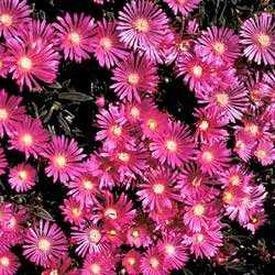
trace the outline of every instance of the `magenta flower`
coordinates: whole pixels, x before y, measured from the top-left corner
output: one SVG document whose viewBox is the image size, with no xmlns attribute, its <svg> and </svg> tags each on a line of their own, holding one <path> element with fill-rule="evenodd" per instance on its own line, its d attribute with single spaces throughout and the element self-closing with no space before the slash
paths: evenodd
<svg viewBox="0 0 275 275">
<path fill-rule="evenodd" d="M 1 90 L 0 93 L 0 136 L 4 136 L 4 132 L 10 136 L 15 132 L 15 127 L 20 121 L 24 120 L 25 116 L 25 108 L 22 106 L 20 106 L 22 99 L 23 98 L 13 96 L 8 94 L 5 90 Z"/>
<path fill-rule="evenodd" d="M 6 159 L 5 154 L 3 148 L 0 147 L 0 175 L 4 174 L 5 171 L 7 167 L 8 163 Z"/>
<path fill-rule="evenodd" d="M 6 38 L 8 38 L 12 36 L 16 36 L 20 30 L 20 28 L 21 24 L 25 23 L 31 20 L 29 16 L 31 12 L 30 6 L 28 5 L 26 0 L 2 0 L 0 3 L 0 35 L 2 35 Z"/>
<path fill-rule="evenodd" d="M 147 224 L 142 224 L 142 223 L 134 226 L 128 230 L 126 235 L 127 241 L 127 243 L 138 248 L 143 247 L 148 247 L 152 242 L 151 230 L 150 229 Z"/>
<path fill-rule="evenodd" d="M 30 47 L 18 38 L 10 38 L 7 42 L 8 49 L 8 53 L 10 56 L 10 73 L 12 73 L 12 77 L 16 82 L 19 86 L 21 90 L 26 86 L 29 90 L 38 91 L 42 90 L 41 83 L 51 84 L 55 82 L 57 74 L 59 62 L 59 54 L 54 50 L 53 45 L 47 43 L 42 46 L 38 44 L 34 47 Z"/>
<path fill-rule="evenodd" d="M 140 273 L 140 264 L 141 254 L 137 251 L 133 249 L 126 253 L 122 260 L 122 264 L 125 268 L 128 274 L 133 275 L 141 274 Z"/>
<path fill-rule="evenodd" d="M 66 13 L 64 17 L 57 17 L 58 22 L 53 25 L 57 31 L 56 35 L 58 40 L 57 42 L 60 48 L 64 53 L 65 58 L 73 61 L 80 62 L 83 60 L 90 58 L 92 51 L 92 44 L 94 33 L 93 26 L 94 28 L 94 20 L 89 16 L 84 15 L 84 13 L 78 14 L 76 13 L 72 14 Z"/>
<path fill-rule="evenodd" d="M 105 253 L 103 252 L 109 251 L 108 250 L 110 246 L 106 238 L 106 236 L 102 229 L 95 225 L 92 225 L 92 224 L 85 227 L 74 227 L 72 232 L 71 234 L 73 243 L 77 245 L 76 249 L 75 250 L 78 255 L 83 257 L 88 254 Z"/>
<path fill-rule="evenodd" d="M 15 149 L 25 154 L 28 159 L 31 155 L 37 158 L 43 151 L 43 149 L 47 143 L 49 137 L 47 131 L 43 127 L 39 119 L 33 119 L 27 115 L 24 120 L 16 125 L 16 129 L 10 139 L 10 148 Z"/>
<path fill-rule="evenodd" d="M 139 185 L 139 190 L 137 194 L 139 198 L 142 202 L 144 208 L 150 210 L 161 210 L 166 207 L 172 209 L 172 201 L 179 201 L 180 199 L 177 188 L 176 183 L 176 177 L 177 175 L 167 168 L 160 168 L 151 171 L 144 177 L 148 177 L 143 184 Z"/>
<path fill-rule="evenodd" d="M 29 190 L 35 185 L 36 181 L 37 172 L 36 169 L 31 166 L 32 165 L 22 163 L 10 169 L 9 178 L 9 185 L 10 183 L 12 189 L 16 190 L 16 192 L 25 192 Z"/>
<path fill-rule="evenodd" d="M 232 64 L 239 57 L 240 53 L 239 37 L 236 35 L 234 33 L 231 29 L 224 27 L 219 28 L 215 26 L 211 26 L 213 27 L 207 29 L 207 31 L 203 31 L 201 36 L 198 38 L 198 42 L 195 49 L 197 54 L 201 56 L 203 61 L 219 64 L 228 63 Z"/>
<path fill-rule="evenodd" d="M 18 260 L 16 256 L 12 253 L 8 251 L 5 252 L 1 253 L 0 254 L 0 274 L 7 275 L 15 275 L 20 265 Z"/>
<path fill-rule="evenodd" d="M 275 160 L 275 148 L 273 142 L 263 141 L 258 144 L 256 149 L 254 153 L 254 155 L 263 166 L 265 166 L 273 164 Z"/>
<path fill-rule="evenodd" d="M 195 9 L 197 8 L 201 1 L 202 0 L 164 0 L 177 16 L 178 13 L 180 13 L 184 16 L 188 15 L 191 12 Z"/>
<path fill-rule="evenodd" d="M 57 260 L 61 258 L 66 255 L 67 249 L 67 242 L 65 237 L 63 233 L 59 227 L 55 224 L 47 221 L 40 220 L 39 223 L 29 228 L 27 232 L 25 237 L 25 241 L 23 247 L 23 255 L 28 259 L 34 263 L 41 266 L 45 267 L 49 267 L 52 260 L 55 259 Z"/>
<path fill-rule="evenodd" d="M 250 61 L 254 61 L 258 64 L 264 63 L 266 65 L 275 65 L 275 32 L 274 19 L 272 14 L 267 13 L 263 13 L 260 15 L 256 15 L 255 18 L 251 18 L 245 21 L 243 24 L 240 32 L 241 40 L 240 42 L 245 46 L 244 54 L 248 59 Z"/>
<path fill-rule="evenodd" d="M 185 161 L 191 158 L 194 151 L 194 143 L 189 130 L 187 126 L 183 125 L 179 122 L 174 122 L 170 121 L 167 126 L 167 130 L 163 133 L 159 135 L 154 137 L 152 142 L 150 144 L 150 148 L 153 157 L 160 161 L 161 164 L 166 163 L 173 168 L 181 165 Z"/>
<path fill-rule="evenodd" d="M 124 8 L 119 14 L 117 30 L 119 31 L 119 36 L 121 41 L 125 43 L 127 47 L 132 48 L 135 50 L 142 50 L 150 59 L 155 60 L 160 60 L 158 50 L 161 47 L 163 39 L 163 35 L 169 27 L 167 18 L 163 11 L 154 3 L 150 1 L 144 0 L 139 0 L 137 1 L 132 1 L 126 4 Z"/>
<path fill-rule="evenodd" d="M 129 55 L 125 60 L 119 63 L 117 67 L 113 71 L 113 75 L 112 79 L 115 83 L 111 87 L 119 97 L 122 100 L 127 100 L 131 101 L 136 100 L 140 102 L 142 96 L 146 94 L 154 94 L 157 90 L 157 85 L 159 79 L 157 75 L 157 69 L 155 65 L 150 61 L 144 57 Z"/>
<path fill-rule="evenodd" d="M 197 160 L 200 165 L 202 172 L 208 173 L 211 176 L 222 173 L 224 169 L 229 167 L 230 157 L 230 151 L 228 150 L 223 142 L 215 142 L 217 143 L 207 144 L 208 143 L 203 144 L 197 154 Z"/>
<path fill-rule="evenodd" d="M 7 77 L 9 70 L 10 62 L 10 58 L 5 46 L 0 44 L 0 77 L 5 78 Z"/>
<path fill-rule="evenodd" d="M 45 169 L 46 175 L 49 177 L 53 176 L 53 180 L 55 183 L 58 179 L 63 183 L 67 183 L 70 179 L 73 180 L 80 175 L 84 168 L 81 166 L 81 162 L 86 155 L 82 153 L 83 149 L 78 147 L 78 145 L 74 139 L 70 140 L 63 136 L 54 136 L 52 140 L 45 149 L 43 153 L 43 156 L 48 159 L 48 165 Z"/>
<path fill-rule="evenodd" d="M 265 214 L 264 209 L 252 209 L 249 214 L 250 220 L 243 226 L 252 232 L 252 234 L 255 234 L 255 231 L 260 227 L 266 222 L 266 218 L 267 218 Z"/>
<path fill-rule="evenodd" d="M 95 56 L 98 61 L 100 66 L 105 66 L 108 68 L 112 67 L 118 63 L 125 58 L 128 53 L 127 52 L 123 45 L 119 40 L 118 36 L 119 32 L 115 29 L 117 24 L 116 21 L 106 21 L 104 18 L 102 22 L 98 22 L 94 30 L 95 34 L 92 42 L 93 52 Z"/>
</svg>

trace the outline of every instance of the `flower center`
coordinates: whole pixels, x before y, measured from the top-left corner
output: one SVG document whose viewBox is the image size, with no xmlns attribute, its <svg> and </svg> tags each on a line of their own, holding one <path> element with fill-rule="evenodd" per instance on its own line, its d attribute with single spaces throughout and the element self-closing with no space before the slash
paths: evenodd
<svg viewBox="0 0 275 275">
<path fill-rule="evenodd" d="M 11 15 L 7 14 L 2 14 L 0 17 L 0 22 L 7 27 L 11 26 L 13 22 L 12 17 Z"/>
<path fill-rule="evenodd" d="M 191 183 L 193 185 L 191 186 L 198 187 L 201 185 L 202 179 L 201 177 L 195 177 L 192 181 Z"/>
<path fill-rule="evenodd" d="M 55 269 L 51 271 L 50 274 L 51 275 L 59 275 L 59 271 L 56 269 Z"/>
<path fill-rule="evenodd" d="M 138 238 L 139 236 L 139 231 L 137 230 L 133 230 L 132 235 L 134 238 Z"/>
<path fill-rule="evenodd" d="M 105 213 L 104 213 L 106 217 L 108 217 L 113 220 L 117 219 L 118 215 L 116 210 L 112 208 L 107 208 L 109 209 L 106 209 Z"/>
<path fill-rule="evenodd" d="M 125 152 L 122 152 L 118 154 L 118 159 L 121 161 L 126 163 L 129 162 L 130 158 L 130 155 L 129 154 Z"/>
<path fill-rule="evenodd" d="M 205 208 L 202 204 L 199 204 L 195 205 L 193 210 L 194 214 L 194 215 L 198 216 L 202 216 L 205 212 Z"/>
<path fill-rule="evenodd" d="M 129 258 L 128 259 L 128 263 L 132 266 L 133 266 L 137 263 L 136 262 L 135 258 L 131 257 Z"/>
<path fill-rule="evenodd" d="M 8 113 L 6 109 L 2 108 L 0 108 L 0 120 L 6 120 L 8 117 Z"/>
<path fill-rule="evenodd" d="M 233 200 L 234 197 L 232 192 L 228 191 L 225 191 L 223 195 L 223 201 L 228 204 L 230 204 Z"/>
<path fill-rule="evenodd" d="M 254 136 L 255 136 L 257 135 L 259 131 L 259 127 L 255 124 L 252 123 L 252 124 L 247 125 L 245 128 L 245 130 L 249 132 Z"/>
<path fill-rule="evenodd" d="M 4 256 L 0 258 L 0 265 L 4 267 L 8 267 L 10 265 L 10 261 L 8 257 Z"/>
<path fill-rule="evenodd" d="M 38 245 L 39 250 L 41 250 L 43 252 L 47 252 L 49 251 L 51 247 L 51 243 L 46 239 L 43 239 L 43 238 L 39 240 Z"/>
<path fill-rule="evenodd" d="M 200 78 L 202 76 L 203 72 L 203 68 L 199 65 L 195 65 L 192 69 L 193 73 L 195 77 Z"/>
<path fill-rule="evenodd" d="M 135 107 L 132 107 L 130 111 L 130 115 L 134 118 L 138 118 L 140 116 L 140 112 L 138 108 L 134 106 Z"/>
<path fill-rule="evenodd" d="M 107 50 L 107 51 L 111 49 L 113 44 L 111 39 L 108 37 L 104 37 L 100 39 L 100 46 L 106 50 Z"/>
<path fill-rule="evenodd" d="M 219 105 L 224 106 L 228 105 L 229 101 L 229 97 L 227 93 L 223 92 L 221 93 L 216 94 L 216 100 Z"/>
<path fill-rule="evenodd" d="M 136 73 L 130 73 L 128 76 L 128 82 L 132 85 L 137 85 L 139 81 L 140 78 L 138 74 Z"/>
<path fill-rule="evenodd" d="M 19 65 L 23 70 L 28 71 L 32 68 L 32 61 L 29 57 L 25 56 L 24 56 L 20 58 L 18 64 L 19 62 Z"/>
<path fill-rule="evenodd" d="M 208 121 L 204 120 L 202 121 L 201 121 L 199 125 L 199 129 L 205 131 L 209 128 L 209 124 Z"/>
<path fill-rule="evenodd" d="M 83 181 L 83 187 L 87 190 L 92 190 L 94 186 L 93 187 L 93 182 L 91 180 L 85 179 Z"/>
<path fill-rule="evenodd" d="M 142 32 L 144 33 L 148 32 L 150 27 L 149 24 L 148 20 L 144 18 L 139 18 L 134 22 L 134 26 L 135 28 L 138 32 Z"/>
<path fill-rule="evenodd" d="M 166 143 L 166 147 L 168 151 L 172 152 L 176 152 L 177 150 L 177 143 L 173 140 L 167 140 Z"/>
<path fill-rule="evenodd" d="M 20 180 L 25 181 L 27 178 L 27 171 L 25 170 L 21 170 L 20 172 L 19 170 L 18 176 Z"/>
<path fill-rule="evenodd" d="M 204 153 L 203 151 L 202 158 L 203 160 L 209 163 L 213 161 L 214 157 L 213 154 L 209 151 L 205 151 Z"/>
<path fill-rule="evenodd" d="M 73 209 L 72 207 L 72 212 L 73 216 L 78 217 L 80 217 L 82 213 L 82 210 L 80 208 L 76 207 L 74 207 Z"/>
<path fill-rule="evenodd" d="M 153 185 L 153 190 L 155 194 L 162 194 L 164 191 L 165 190 L 165 186 L 162 184 L 158 183 Z"/>
<path fill-rule="evenodd" d="M 167 244 L 165 247 L 165 252 L 169 255 L 173 255 L 175 252 L 175 247 L 171 244 Z"/>
<path fill-rule="evenodd" d="M 58 168 L 64 168 L 66 166 L 67 162 L 66 158 L 64 157 L 66 156 L 61 155 L 57 155 L 59 156 L 56 156 L 55 160 L 55 164 L 56 164 Z"/>
<path fill-rule="evenodd" d="M 259 220 L 258 219 L 256 216 L 252 216 L 250 219 L 250 222 L 253 224 L 257 224 Z"/>
<path fill-rule="evenodd" d="M 256 151 L 255 154 L 259 159 L 263 159 L 267 156 L 267 152 L 265 150 L 261 149 L 260 149 Z"/>
<path fill-rule="evenodd" d="M 230 183 L 235 186 L 239 185 L 240 181 L 240 177 L 238 175 L 234 175 L 230 177 Z"/>
<path fill-rule="evenodd" d="M 213 44 L 213 48 L 218 55 L 220 55 L 224 54 L 225 50 L 225 46 L 224 43 L 220 42 L 216 42 Z"/>
<path fill-rule="evenodd" d="M 195 240 L 197 243 L 201 243 L 204 239 L 204 235 L 200 233 L 199 233 L 195 235 Z"/>
<path fill-rule="evenodd" d="M 157 126 L 157 124 L 156 120 L 152 119 L 148 119 L 147 124 L 149 129 L 153 131 L 156 130 Z"/>
<path fill-rule="evenodd" d="M 246 149 L 244 148 L 246 147 L 244 142 L 241 140 L 237 140 L 236 144 L 236 148 L 242 149 Z"/>
<path fill-rule="evenodd" d="M 100 265 L 96 264 L 98 263 L 93 263 L 92 265 L 91 263 L 90 270 L 92 274 L 100 274 L 101 269 Z"/>
<path fill-rule="evenodd" d="M 150 264 L 153 269 L 154 267 L 154 269 L 158 268 L 159 264 L 160 264 L 158 259 L 155 257 L 151 257 L 149 261 Z"/>
<path fill-rule="evenodd" d="M 118 137 L 121 136 L 122 132 L 122 127 L 119 126 L 119 125 L 115 125 L 111 127 L 111 131 L 113 134 L 113 135 Z"/>
<path fill-rule="evenodd" d="M 78 44 L 80 43 L 81 39 L 80 35 L 76 32 L 71 32 L 69 35 L 69 39 L 72 43 L 77 45 Z"/>
<path fill-rule="evenodd" d="M 25 146 L 27 146 L 27 147 L 32 145 L 33 143 L 33 139 L 32 135 L 28 134 L 24 134 L 22 137 L 22 141 Z"/>
<path fill-rule="evenodd" d="M 101 232 L 100 234 L 99 230 L 95 229 L 91 229 L 93 230 L 90 230 L 89 235 L 89 240 L 94 243 L 98 243 L 100 241 L 101 237 Z"/>
<path fill-rule="evenodd" d="M 264 33 L 260 33 L 259 35 L 258 33 L 257 40 L 262 48 L 265 48 L 270 46 L 271 45 L 271 41 L 270 36 Z"/>
</svg>

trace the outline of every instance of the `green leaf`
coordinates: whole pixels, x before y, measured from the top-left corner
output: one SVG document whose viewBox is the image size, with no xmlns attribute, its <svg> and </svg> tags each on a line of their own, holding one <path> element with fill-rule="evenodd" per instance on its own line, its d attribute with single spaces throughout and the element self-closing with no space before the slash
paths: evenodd
<svg viewBox="0 0 275 275">
<path fill-rule="evenodd" d="M 90 101 L 94 99 L 90 96 L 86 94 L 78 92 L 63 92 L 59 94 L 58 98 L 62 100 L 66 100 L 78 102 L 81 102 Z"/>
</svg>

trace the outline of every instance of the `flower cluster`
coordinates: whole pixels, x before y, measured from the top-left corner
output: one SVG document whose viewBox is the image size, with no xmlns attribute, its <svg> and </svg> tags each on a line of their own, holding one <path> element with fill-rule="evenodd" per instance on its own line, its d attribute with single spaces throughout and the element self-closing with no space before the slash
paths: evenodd
<svg viewBox="0 0 275 275">
<path fill-rule="evenodd" d="M 59 210 L 70 229 L 67 233 L 58 222 L 35 218 L 27 206 L 6 200 L 0 203 L 0 274 L 15 274 L 21 264 L 12 250 L 14 246 L 21 245 L 23 257 L 43 269 L 43 274 L 115 274 L 119 271 L 129 274 L 143 274 L 162 275 L 184 267 L 189 258 L 211 258 L 217 255 L 223 245 L 223 230 L 227 220 L 237 221 L 241 226 L 253 233 L 265 222 L 264 200 L 267 193 L 263 184 L 258 182 L 248 164 L 255 162 L 262 166 L 274 165 L 275 157 L 274 137 L 275 123 L 275 71 L 269 68 L 275 64 L 275 30 L 274 17 L 267 12 L 260 13 L 244 21 L 238 33 L 227 27 L 211 26 L 204 30 L 188 15 L 200 5 L 200 0 L 164 1 L 175 15 L 180 14 L 186 18 L 182 27 L 183 33 L 172 27 L 171 20 L 161 7 L 152 0 L 134 0 L 126 4 L 119 13 L 117 19 L 96 21 L 92 17 L 83 13 L 65 13 L 51 23 L 31 18 L 31 8 L 25 0 L 1 0 L 0 5 L 0 34 L 3 42 L 0 46 L 0 77 L 14 79 L 20 90 L 43 92 L 44 85 L 55 83 L 62 59 L 79 63 L 93 56 L 101 66 L 112 72 L 110 89 L 119 97 L 116 103 L 106 103 L 104 99 L 98 100 L 97 131 L 95 139 L 100 142 L 100 147 L 94 152 L 84 152 L 74 138 L 51 134 L 39 118 L 31 116 L 23 103 L 24 98 L 2 88 L 0 94 L 0 137 L 8 140 L 8 145 L 0 148 L 0 175 L 6 174 L 7 186 L 15 193 L 25 193 L 35 189 L 40 173 L 52 179 L 53 184 L 62 184 L 67 193 Z M 194 94 L 198 103 L 193 114 L 195 122 L 189 125 L 177 120 L 165 110 L 159 110 L 155 100 L 160 80 L 158 73 L 158 65 L 172 65 L 176 74 Z M 16 164 L 7 162 L 6 154 L 14 150 L 24 156 L 24 161 Z M 70 256 L 72 249 L 82 262 L 77 268 Z M 262 66 L 254 70 L 252 63 Z M 97 0 L 98 5 L 106 2 Z"/>
</svg>

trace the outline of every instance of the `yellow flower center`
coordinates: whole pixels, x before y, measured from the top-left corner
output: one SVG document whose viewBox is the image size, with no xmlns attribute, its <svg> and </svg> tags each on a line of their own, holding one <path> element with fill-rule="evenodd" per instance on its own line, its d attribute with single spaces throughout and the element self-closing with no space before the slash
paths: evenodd
<svg viewBox="0 0 275 275">
<path fill-rule="evenodd" d="M 113 220 L 117 219 L 118 215 L 117 211 L 116 210 L 112 208 L 108 208 L 108 210 L 107 208 L 104 214 L 107 218 L 108 217 Z"/>
<path fill-rule="evenodd" d="M 48 252 L 51 248 L 51 243 L 46 239 L 40 239 L 38 243 L 38 246 L 39 250 L 43 251 L 44 252 Z"/>
<path fill-rule="evenodd" d="M 230 177 L 230 183 L 234 186 L 236 186 L 240 184 L 240 177 L 238 175 L 234 175 Z"/>
<path fill-rule="evenodd" d="M 129 154 L 125 152 L 122 152 L 118 154 L 118 159 L 121 161 L 126 163 L 129 162 L 130 158 L 130 155 Z"/>
<path fill-rule="evenodd" d="M 199 125 L 199 129 L 205 131 L 209 128 L 209 124 L 208 121 L 204 120 L 202 121 L 201 121 Z"/>
<path fill-rule="evenodd" d="M 255 153 L 256 157 L 260 158 L 258 159 L 263 159 L 267 156 L 267 152 L 265 150 L 261 149 L 257 150 Z"/>
<path fill-rule="evenodd" d="M 132 235 L 134 238 L 138 238 L 139 236 L 139 231 L 137 230 L 133 230 Z"/>
<path fill-rule="evenodd" d="M 197 65 L 193 67 L 192 70 L 195 77 L 200 78 L 201 77 L 203 73 L 203 68 L 199 65 Z"/>
<path fill-rule="evenodd" d="M 8 257 L 4 256 L 3 255 L 0 259 L 0 265 L 4 267 L 8 267 L 10 265 L 10 261 Z"/>
<path fill-rule="evenodd" d="M 131 108 L 130 113 L 131 116 L 136 119 L 137 118 L 140 116 L 140 110 L 136 107 L 135 106 Z"/>
<path fill-rule="evenodd" d="M 225 191 L 223 195 L 223 201 L 228 204 L 230 204 L 233 200 L 234 196 L 232 192 L 228 191 Z"/>
<path fill-rule="evenodd" d="M 122 127 L 119 126 L 119 125 L 115 125 L 111 127 L 111 131 L 113 134 L 114 135 L 118 137 L 121 136 L 122 132 Z"/>
<path fill-rule="evenodd" d="M 8 113 L 6 109 L 2 108 L 0 108 L 0 120 L 6 120 L 8 117 Z"/>
<path fill-rule="evenodd" d="M 203 160 L 209 163 L 213 161 L 214 157 L 213 154 L 209 151 L 205 151 L 204 153 L 203 151 L 202 158 Z"/>
<path fill-rule="evenodd" d="M 166 254 L 170 255 L 170 256 L 174 254 L 175 252 L 175 248 L 172 244 L 168 244 L 165 246 L 165 250 Z"/>
<path fill-rule="evenodd" d="M 97 263 L 92 263 L 94 264 L 91 264 L 90 268 L 91 274 L 95 274 L 96 275 L 100 274 L 101 270 L 100 264 L 99 266 Z"/>
<path fill-rule="evenodd" d="M 82 211 L 79 207 L 76 207 L 72 208 L 72 213 L 74 217 L 80 217 L 82 213 Z"/>
<path fill-rule="evenodd" d="M 128 82 L 132 85 L 137 85 L 139 81 L 140 78 L 138 74 L 136 73 L 130 73 L 128 76 Z"/>
<path fill-rule="evenodd" d="M 225 46 L 224 43 L 220 42 L 216 42 L 213 44 L 213 48 L 218 55 L 220 55 L 224 54 L 225 50 Z"/>
<path fill-rule="evenodd" d="M 148 119 L 147 124 L 148 128 L 153 131 L 156 130 L 157 126 L 157 124 L 156 120 L 155 120 L 151 118 L 152 119 Z"/>
<path fill-rule="evenodd" d="M 194 215 L 198 216 L 202 216 L 205 212 L 205 207 L 201 204 L 197 204 L 196 206 L 195 204 L 193 211 Z"/>
<path fill-rule="evenodd" d="M 64 168 L 66 166 L 67 162 L 66 157 L 62 155 L 59 155 L 55 157 L 55 164 L 56 164 L 58 168 Z"/>
<path fill-rule="evenodd" d="M 142 32 L 144 33 L 148 32 L 150 28 L 148 20 L 144 18 L 139 18 L 134 22 L 134 26 L 135 28 L 138 32 Z"/>
<path fill-rule="evenodd" d="M 153 190 L 155 194 L 162 194 L 164 191 L 165 190 L 165 186 L 162 184 L 158 183 L 153 185 Z"/>
<path fill-rule="evenodd" d="M 216 100 L 219 105 L 224 106 L 228 105 L 229 101 L 229 97 L 227 93 L 223 92 L 221 93 L 217 93 L 216 96 Z"/>
<path fill-rule="evenodd" d="M 2 14 L 0 17 L 0 22 L 7 27 L 10 27 L 12 25 L 13 21 L 13 19 L 11 15 L 7 14 Z"/>
<path fill-rule="evenodd" d="M 81 37 L 80 36 L 77 32 L 73 31 L 75 32 L 71 32 L 69 35 L 69 40 L 74 44 L 79 44 L 81 40 Z"/>
<path fill-rule="evenodd" d="M 26 56 L 24 56 L 20 58 L 18 64 L 19 62 L 19 65 L 23 70 L 28 71 L 31 69 L 33 64 L 32 65 L 32 60 L 28 57 Z"/>
<path fill-rule="evenodd" d="M 177 150 L 177 143 L 173 140 L 167 140 L 165 145 L 166 145 L 167 150 L 171 152 L 176 152 Z"/>
<path fill-rule="evenodd" d="M 100 46 L 106 50 L 107 50 L 107 51 L 111 49 L 113 44 L 111 39 L 108 37 L 104 37 L 100 39 Z"/>
<path fill-rule="evenodd" d="M 20 172 L 19 170 L 18 176 L 20 180 L 25 181 L 26 180 L 28 175 L 26 170 L 21 170 Z"/>
<path fill-rule="evenodd" d="M 270 46 L 271 44 L 271 40 L 270 36 L 264 33 L 260 33 L 259 35 L 258 33 L 257 40 L 262 48 L 265 48 Z"/>
<path fill-rule="evenodd" d="M 136 262 L 135 258 L 131 257 L 128 258 L 128 263 L 132 266 L 133 266 L 137 263 Z"/>
<path fill-rule="evenodd" d="M 152 268 L 156 269 L 157 267 L 158 269 L 159 264 L 160 264 L 158 259 L 155 257 L 151 257 L 151 260 L 150 258 L 149 262 Z"/>
<path fill-rule="evenodd" d="M 250 132 L 251 135 L 255 136 L 257 135 L 259 131 L 259 127 L 255 124 L 251 123 L 251 124 L 246 125 L 245 130 L 249 132 Z"/>
<path fill-rule="evenodd" d="M 27 147 L 32 145 L 33 143 L 33 139 L 32 135 L 28 134 L 24 134 L 22 137 L 22 139 L 21 139 L 24 145 L 27 146 Z"/>
<path fill-rule="evenodd" d="M 84 179 L 83 181 L 83 185 L 84 189 L 88 190 L 92 190 L 94 186 L 92 181 L 88 179 Z"/>
<path fill-rule="evenodd" d="M 56 269 L 55 269 L 51 271 L 50 274 L 51 275 L 59 275 L 59 271 Z"/>
<path fill-rule="evenodd" d="M 93 230 L 90 230 L 89 235 L 89 240 L 94 243 L 98 243 L 100 241 L 101 237 L 101 232 L 100 234 L 99 230 L 95 229 L 91 229 Z"/>
<path fill-rule="evenodd" d="M 195 240 L 198 244 L 199 243 L 203 242 L 204 238 L 204 235 L 200 233 L 199 233 L 195 235 Z"/>
</svg>

